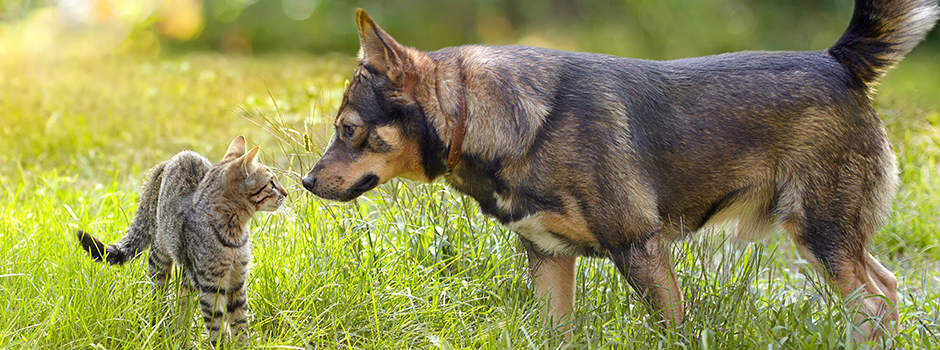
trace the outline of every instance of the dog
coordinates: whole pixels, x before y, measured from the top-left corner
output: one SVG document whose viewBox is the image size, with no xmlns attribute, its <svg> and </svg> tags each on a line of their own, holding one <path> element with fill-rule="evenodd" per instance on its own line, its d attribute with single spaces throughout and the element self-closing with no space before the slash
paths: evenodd
<svg viewBox="0 0 940 350">
<path fill-rule="evenodd" d="M 360 42 L 359 63 L 345 91 L 334 122 L 335 137 L 302 183 L 307 190 L 324 199 L 348 201 L 395 177 L 427 182 L 443 177 L 454 189 L 475 199 L 481 210 L 517 233 L 524 245 L 536 295 L 547 300 L 542 316 L 556 323 L 572 312 L 576 259 L 580 256 L 607 257 L 668 326 L 683 322 L 683 301 L 670 257 L 669 241 L 719 222 L 736 223 L 736 237 L 755 241 L 781 228 L 795 244 L 800 254 L 826 276 L 843 297 L 858 292 L 855 341 L 877 340 L 897 319 L 897 278 L 870 254 L 871 236 L 879 229 L 889 209 L 897 182 L 896 159 L 870 98 L 877 81 L 919 43 L 938 19 L 936 0 L 857 0 L 849 28 L 828 50 L 803 52 L 741 52 L 666 61 L 653 61 L 521 46 L 460 46 L 425 52 L 399 44 L 360 9 L 355 12 Z"/>
</svg>

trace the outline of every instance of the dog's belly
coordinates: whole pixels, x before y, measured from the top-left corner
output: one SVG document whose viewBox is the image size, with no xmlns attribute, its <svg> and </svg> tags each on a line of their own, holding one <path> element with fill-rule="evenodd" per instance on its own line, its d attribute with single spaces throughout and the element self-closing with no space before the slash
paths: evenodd
<svg viewBox="0 0 940 350">
<path fill-rule="evenodd" d="M 587 229 L 587 227 L 579 215 L 568 215 L 547 211 L 542 211 L 527 216 L 519 220 L 507 223 L 506 226 L 524 238 L 531 241 L 541 252 L 552 255 L 598 255 L 600 248 L 598 241 Z"/>
</svg>

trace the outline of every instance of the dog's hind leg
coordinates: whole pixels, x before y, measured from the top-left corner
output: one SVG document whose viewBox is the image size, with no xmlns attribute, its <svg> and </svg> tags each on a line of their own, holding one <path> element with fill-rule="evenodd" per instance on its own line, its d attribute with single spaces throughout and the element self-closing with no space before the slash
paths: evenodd
<svg viewBox="0 0 940 350">
<path fill-rule="evenodd" d="M 546 314 L 552 323 L 557 324 L 570 314 L 573 309 L 576 256 L 552 256 L 544 254 L 537 249 L 530 240 L 522 239 L 527 252 L 530 278 L 532 279 L 537 297 L 544 300 L 544 307 L 540 315 L 544 321 Z"/>
<path fill-rule="evenodd" d="M 683 299 L 677 283 L 667 244 L 659 235 L 655 235 L 640 242 L 610 249 L 610 258 L 631 285 L 650 305 L 654 311 L 661 311 L 668 325 L 674 326 L 682 322 L 684 316 Z"/>
<path fill-rule="evenodd" d="M 857 328 L 853 333 L 853 338 L 857 343 L 872 340 L 878 340 L 882 334 L 882 326 L 890 328 L 892 323 L 898 320 L 896 300 L 896 280 L 893 274 L 874 259 L 856 235 L 846 230 L 846 226 L 833 221 L 807 217 L 805 225 L 799 225 L 788 223 L 784 225 L 803 257 L 810 261 L 827 276 L 837 291 L 846 301 L 850 309 L 859 308 L 854 317 L 854 323 Z"/>
<path fill-rule="evenodd" d="M 873 280 L 878 284 L 879 288 L 895 307 L 897 307 L 897 280 L 894 274 L 884 266 L 869 253 L 866 255 L 866 264 Z"/>
<path fill-rule="evenodd" d="M 882 331 L 886 331 L 890 334 L 895 331 L 893 324 L 897 322 L 899 317 L 895 302 L 896 294 L 896 287 L 882 281 L 877 272 L 868 262 L 870 254 L 867 250 L 859 256 L 854 256 L 841 263 L 835 276 L 834 281 L 842 297 L 849 296 L 849 306 L 859 305 L 860 310 L 855 316 L 855 323 L 859 328 L 859 332 L 854 335 L 856 342 L 872 340 L 878 340 L 882 335 Z M 896 284 L 894 276 L 889 271 L 887 277 Z"/>
<path fill-rule="evenodd" d="M 828 279 L 849 306 L 858 308 L 858 312 L 853 316 L 856 328 L 851 331 L 854 341 L 861 342 L 880 339 L 886 329 L 891 333 L 896 331 L 891 325 L 898 320 L 897 302 L 897 282 L 893 274 L 876 261 L 870 252 L 871 237 L 879 230 L 890 207 L 897 179 L 896 163 L 881 122 L 869 106 L 861 106 L 858 114 L 850 117 L 832 111 L 817 115 L 807 114 L 817 129 L 805 128 L 792 139 L 794 152 L 780 160 L 775 197 L 774 212 L 803 257 L 814 264 Z"/>
</svg>

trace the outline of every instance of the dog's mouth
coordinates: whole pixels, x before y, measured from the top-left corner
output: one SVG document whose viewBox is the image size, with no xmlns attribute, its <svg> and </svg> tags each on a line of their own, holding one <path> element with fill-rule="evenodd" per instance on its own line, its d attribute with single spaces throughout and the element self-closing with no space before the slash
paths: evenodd
<svg viewBox="0 0 940 350">
<path fill-rule="evenodd" d="M 322 198 L 332 200 L 345 202 L 350 201 L 358 197 L 364 193 L 376 187 L 379 183 L 379 176 L 370 173 L 363 176 L 347 190 L 343 191 L 339 191 L 316 183 L 317 181 L 311 178 L 305 178 L 303 182 L 306 189 L 315 195 Z"/>
<path fill-rule="evenodd" d="M 379 179 L 377 175 L 373 174 L 368 174 L 355 183 L 350 190 L 350 192 L 355 194 L 356 198 L 363 193 L 372 189 L 378 185 Z"/>
</svg>

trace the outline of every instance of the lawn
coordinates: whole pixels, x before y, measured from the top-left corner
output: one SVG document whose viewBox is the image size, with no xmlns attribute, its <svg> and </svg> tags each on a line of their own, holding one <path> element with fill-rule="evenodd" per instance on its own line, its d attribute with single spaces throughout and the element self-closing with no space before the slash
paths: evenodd
<svg viewBox="0 0 940 350">
<path fill-rule="evenodd" d="M 96 264 L 81 251 L 71 232 L 81 227 L 111 242 L 121 237 L 136 208 L 137 191 L 149 166 L 189 148 L 218 161 L 232 137 L 242 135 L 262 147 L 262 161 L 277 167 L 291 197 L 279 212 L 256 214 L 251 224 L 255 264 L 248 286 L 255 348 L 316 349 L 645 348 L 764 348 L 833 349 L 846 345 L 851 312 L 780 236 L 758 244 L 729 241 L 720 231 L 675 243 L 676 268 L 686 299 L 687 323 L 668 330 L 646 312 L 614 267 L 602 259 L 581 259 L 578 268 L 577 301 L 568 339 L 538 322 L 538 304 L 527 281 L 525 255 L 514 234 L 481 214 L 474 202 L 439 183 L 428 185 L 396 180 L 347 205 L 318 199 L 303 191 L 298 178 L 312 166 L 332 132 L 329 124 L 354 63 L 351 56 L 272 55 L 256 57 L 188 54 L 153 57 L 60 55 L 0 58 L 0 337 L 0 349 L 189 349 L 205 336 L 199 319 L 184 327 L 175 321 L 178 311 L 165 307 L 146 276 L 146 258 L 119 267 Z M 921 47 L 885 79 L 875 100 L 898 154 L 901 182 L 891 219 L 874 240 L 874 254 L 899 276 L 900 335 L 886 340 L 889 348 L 937 348 L 940 344 L 940 78 L 937 52 Z"/>
</svg>

